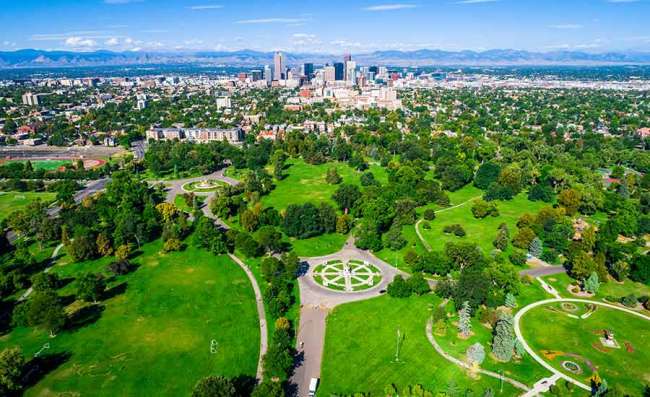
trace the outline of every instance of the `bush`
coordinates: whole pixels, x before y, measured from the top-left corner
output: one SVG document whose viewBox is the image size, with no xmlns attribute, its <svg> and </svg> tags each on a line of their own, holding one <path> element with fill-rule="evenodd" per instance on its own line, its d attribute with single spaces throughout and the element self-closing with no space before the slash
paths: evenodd
<svg viewBox="0 0 650 397">
<path fill-rule="evenodd" d="M 424 219 L 430 221 L 435 219 L 436 217 L 436 215 L 435 210 L 431 209 L 426 209 L 423 213 L 423 215 Z"/>
<path fill-rule="evenodd" d="M 472 213 L 476 219 L 483 219 L 489 215 L 495 217 L 499 215 L 499 213 L 495 203 L 489 203 L 483 200 L 479 199 L 480 200 L 476 200 L 471 208 Z"/>
<path fill-rule="evenodd" d="M 401 275 L 397 275 L 393 280 L 387 287 L 387 292 L 391 297 L 400 298 L 406 298 L 412 296 L 412 291 L 409 284 L 407 282 Z"/>
<path fill-rule="evenodd" d="M 410 264 L 408 265 L 413 265 L 418 261 L 419 257 L 416 251 L 410 249 L 405 253 L 404 258 L 405 263 Z"/>
<path fill-rule="evenodd" d="M 553 201 L 553 191 L 550 186 L 542 185 L 538 184 L 538 185 L 533 186 L 530 190 L 528 194 L 528 199 L 531 201 L 541 201 L 549 203 Z"/>
<path fill-rule="evenodd" d="M 429 222 L 425 221 L 423 222 L 422 223 L 422 228 L 426 230 L 430 230 L 431 228 L 431 224 Z"/>
<path fill-rule="evenodd" d="M 463 228 L 460 224 L 451 224 L 453 225 L 448 225 L 443 228 L 443 232 L 447 234 L 453 234 L 457 236 L 458 237 L 462 237 L 466 235 L 466 233 Z"/>
<path fill-rule="evenodd" d="M 636 307 L 638 301 L 635 295 L 634 294 L 630 294 L 621 298 L 620 303 L 621 303 L 625 306 L 630 307 Z"/>
<path fill-rule="evenodd" d="M 509 255 L 509 259 L 512 264 L 516 266 L 523 266 L 527 261 L 527 255 L 523 251 L 517 250 L 513 250 L 513 252 Z"/>
</svg>

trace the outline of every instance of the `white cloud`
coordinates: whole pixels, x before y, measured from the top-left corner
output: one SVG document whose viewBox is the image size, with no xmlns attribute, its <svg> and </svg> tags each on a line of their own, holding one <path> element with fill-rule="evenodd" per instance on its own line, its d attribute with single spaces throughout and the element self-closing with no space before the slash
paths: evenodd
<svg viewBox="0 0 650 397">
<path fill-rule="evenodd" d="M 30 40 L 35 41 L 58 41 L 65 40 L 71 37 L 79 37 L 81 36 L 92 39 L 107 39 L 112 37 L 111 32 L 105 31 L 77 31 L 75 32 L 58 33 L 50 34 L 52 33 L 44 34 L 33 34 L 30 38 Z"/>
<path fill-rule="evenodd" d="M 196 6 L 192 6 L 188 7 L 189 9 L 194 10 L 210 10 L 219 9 L 223 8 L 223 5 L 194 5 Z"/>
<path fill-rule="evenodd" d="M 67 38 L 64 42 L 66 46 L 74 48 L 91 48 L 96 46 L 97 42 L 93 39 L 76 36 L 72 36 Z"/>
<path fill-rule="evenodd" d="M 548 27 L 553 29 L 564 30 L 573 30 L 582 29 L 584 25 L 576 24 L 557 24 L 555 25 L 549 25 Z"/>
<path fill-rule="evenodd" d="M 389 11 L 407 9 L 411 9 L 416 8 L 416 5 L 412 4 L 396 3 L 394 4 L 385 4 L 373 6 L 371 6 L 364 8 L 364 10 L 369 11 Z"/>
<path fill-rule="evenodd" d="M 117 46 L 119 43 L 119 39 L 115 37 L 112 37 L 105 41 L 104 44 L 107 46 Z"/>
<path fill-rule="evenodd" d="M 307 19 L 301 18 L 261 18 L 259 19 L 249 19 L 236 21 L 237 24 L 265 24 L 280 23 L 295 24 L 305 22 L 307 21 Z"/>
</svg>

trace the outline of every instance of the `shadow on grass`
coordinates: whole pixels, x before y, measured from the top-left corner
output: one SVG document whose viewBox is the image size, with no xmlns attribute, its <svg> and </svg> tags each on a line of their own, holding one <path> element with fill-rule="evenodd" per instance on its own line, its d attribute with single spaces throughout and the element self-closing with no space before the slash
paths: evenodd
<svg viewBox="0 0 650 397">
<path fill-rule="evenodd" d="M 23 384 L 26 389 L 36 384 L 48 374 L 66 362 L 71 357 L 70 353 L 65 352 L 61 353 L 49 354 L 33 358 L 27 363 L 23 378 Z"/>
<path fill-rule="evenodd" d="M 250 396 L 255 388 L 257 382 L 256 378 L 248 375 L 239 375 L 232 379 L 238 396 Z"/>
<path fill-rule="evenodd" d="M 95 322 L 100 318 L 102 313 L 105 309 L 104 305 L 96 304 L 84 306 L 71 315 L 66 325 L 66 330 L 72 332 Z"/>
<path fill-rule="evenodd" d="M 126 292 L 128 284 L 126 281 L 112 287 L 104 292 L 102 297 L 104 300 L 108 300 L 112 298 L 122 294 Z"/>
</svg>

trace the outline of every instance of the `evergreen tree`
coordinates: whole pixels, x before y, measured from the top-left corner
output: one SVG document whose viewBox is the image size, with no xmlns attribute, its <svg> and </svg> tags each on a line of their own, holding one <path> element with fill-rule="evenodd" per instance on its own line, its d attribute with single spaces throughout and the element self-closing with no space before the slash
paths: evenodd
<svg viewBox="0 0 650 397">
<path fill-rule="evenodd" d="M 515 345 L 515 337 L 512 316 L 506 313 L 501 313 L 495 327 L 492 345 L 492 351 L 499 360 L 506 362 L 510 361 L 512 358 Z"/>
<path fill-rule="evenodd" d="M 598 275 L 596 272 L 592 272 L 591 274 L 583 283 L 584 290 L 592 294 L 596 294 L 597 293 L 600 286 Z"/>
<path fill-rule="evenodd" d="M 471 333 L 471 309 L 468 301 L 463 302 L 461 310 L 460 309 L 458 313 L 459 317 L 458 327 L 460 334 L 464 337 L 468 337 Z"/>
<path fill-rule="evenodd" d="M 539 258 L 542 254 L 543 248 L 541 240 L 537 237 L 535 237 L 530 243 L 528 248 L 530 255 L 536 258 Z"/>
<path fill-rule="evenodd" d="M 468 360 L 472 365 L 474 364 L 478 366 L 481 365 L 485 358 L 485 350 L 482 344 L 477 342 L 470 346 L 467 350 L 466 355 Z"/>
<path fill-rule="evenodd" d="M 511 293 L 510 292 L 506 294 L 505 299 L 505 306 L 510 307 L 508 308 L 513 308 L 517 307 L 517 304 L 515 296 Z"/>
</svg>

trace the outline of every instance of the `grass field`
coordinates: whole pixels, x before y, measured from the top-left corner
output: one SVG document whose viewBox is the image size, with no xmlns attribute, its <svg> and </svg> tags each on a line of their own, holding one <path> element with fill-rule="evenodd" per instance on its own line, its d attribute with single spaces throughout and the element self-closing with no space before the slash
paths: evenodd
<svg viewBox="0 0 650 397">
<path fill-rule="evenodd" d="M 310 202 L 317 204 L 321 202 L 326 202 L 336 207 L 332 197 L 339 185 L 328 184 L 325 180 L 328 168 L 335 167 L 345 183 L 359 184 L 359 178 L 362 173 L 354 170 L 345 163 L 332 162 L 318 165 L 310 165 L 299 159 L 291 159 L 287 161 L 288 167 L 285 171 L 286 177 L 280 181 L 275 181 L 276 187 L 270 194 L 262 198 L 262 204 L 266 207 L 271 206 L 279 210 L 285 209 L 289 204 L 299 204 Z M 376 179 L 382 183 L 387 181 L 386 171 L 378 165 L 371 165 L 369 170 L 374 174 Z"/>
<path fill-rule="evenodd" d="M 47 333 L 29 328 L 17 328 L 0 339 L 0 348 L 18 345 L 29 358 L 46 343 L 51 344 L 47 354 L 69 353 L 68 359 L 26 392 L 27 396 L 58 395 L 84 395 L 105 396 L 128 395 L 189 395 L 195 382 L 202 377 L 213 374 L 229 376 L 246 375 L 254 377 L 259 349 L 259 330 L 254 297 L 249 281 L 242 270 L 225 256 L 217 257 L 190 247 L 184 252 L 160 255 L 161 241 L 143 246 L 143 253 L 133 261 L 140 266 L 134 272 L 111 283 L 115 296 L 103 302 L 104 309 L 99 319 L 75 330 L 62 331 L 56 338 L 49 338 Z M 64 255 L 53 270 L 63 277 L 76 277 L 82 272 L 103 270 L 109 259 L 70 264 Z M 59 291 L 63 296 L 76 290 L 74 281 Z M 215 355 L 209 351 L 212 339 L 218 344 Z"/>
<path fill-rule="evenodd" d="M 52 171 L 57 170 L 61 167 L 73 163 L 69 160 L 31 160 L 32 166 L 35 170 L 39 170 Z M 3 164 L 12 163 L 25 163 L 25 160 L 9 160 Z"/>
<path fill-rule="evenodd" d="M 502 223 L 507 223 L 511 236 L 515 235 L 517 230 L 516 225 L 518 218 L 525 213 L 535 214 L 543 207 L 548 204 L 541 202 L 532 202 L 527 199 L 525 193 L 521 193 L 512 200 L 506 201 L 495 201 L 500 215 L 496 217 L 489 216 L 483 219 L 475 219 L 471 211 L 472 201 L 466 201 L 471 200 L 478 189 L 471 187 L 467 187 L 456 193 L 457 196 L 463 195 L 461 201 L 457 199 L 452 202 L 452 207 L 436 211 L 436 219 L 429 222 L 432 228 L 428 230 L 420 224 L 420 232 L 434 250 L 442 250 L 446 242 L 466 241 L 476 243 L 486 255 L 494 249 L 492 242 L 496 236 L 498 226 Z M 461 224 L 468 235 L 460 238 L 443 232 L 444 227 L 453 224 Z M 470 192 L 461 192 L 466 189 Z M 453 206 L 463 204 L 457 207 Z"/>
<path fill-rule="evenodd" d="M 472 379 L 462 370 L 438 355 L 430 344 L 425 333 L 425 326 L 430 313 L 431 305 L 440 303 L 439 299 L 428 296 L 397 299 L 386 296 L 373 299 L 344 305 L 336 308 L 329 316 L 327 322 L 327 330 L 321 374 L 322 383 L 318 396 L 328 396 L 334 393 L 368 392 L 380 396 L 387 385 L 396 384 L 400 390 L 407 385 L 420 384 L 434 392 L 445 392 L 450 382 L 458 386 L 461 396 L 469 388 L 478 396 L 483 395 L 483 390 L 491 388 L 496 396 L 508 396 L 517 395 L 517 391 L 507 383 L 500 393 L 500 383 L 495 379 L 483 376 L 477 379 Z M 404 337 L 400 347 L 400 363 L 394 362 L 396 349 L 398 328 Z"/>
<path fill-rule="evenodd" d="M 650 296 L 650 286 L 627 279 L 623 282 L 618 282 L 614 280 L 610 280 L 604 283 L 601 282 L 598 292 L 593 298 L 598 300 L 608 296 L 619 298 L 633 293 L 637 297 L 646 296 Z M 564 273 L 545 277 L 544 276 L 544 281 L 551 285 L 559 292 L 561 296 L 570 298 L 574 297 L 568 290 L 569 285 L 577 283 L 578 282 Z M 592 299 L 592 298 L 580 296 L 583 299 Z"/>
<path fill-rule="evenodd" d="M 647 368 L 650 361 L 650 322 L 623 312 L 599 306 L 592 315 L 585 319 L 570 318 L 557 303 L 534 308 L 522 318 L 522 333 L 531 347 L 557 369 L 587 384 L 592 374 L 596 371 L 601 378 L 606 379 L 610 387 L 615 385 L 630 395 L 642 395 L 644 385 L 650 383 L 650 373 Z M 605 349 L 599 340 L 605 329 L 612 330 L 620 348 Z M 561 365 L 562 361 L 571 361 L 577 363 L 582 369 L 582 374 L 575 374 L 563 369 Z M 574 313 L 578 315 L 586 312 L 585 304 L 577 304 L 579 310 Z M 545 356 L 542 350 L 552 350 L 556 354 Z M 591 362 L 595 370 L 590 367 L 586 360 Z M 553 312 L 548 308 L 556 308 Z M 626 343 L 630 344 L 628 349 Z"/>
<path fill-rule="evenodd" d="M 8 216 L 14 211 L 24 208 L 30 203 L 38 199 L 40 199 L 47 203 L 53 202 L 56 197 L 56 193 L 46 192 L 0 192 L 0 222 Z"/>
</svg>

